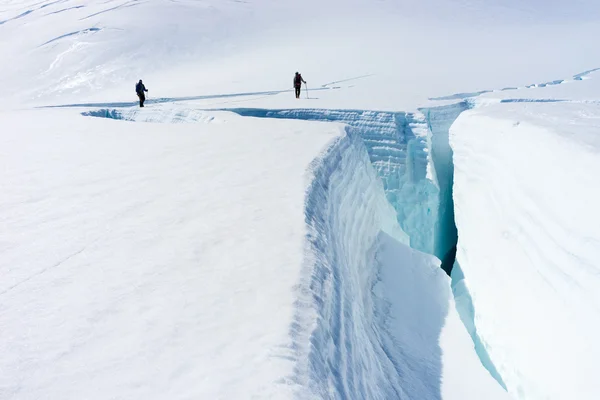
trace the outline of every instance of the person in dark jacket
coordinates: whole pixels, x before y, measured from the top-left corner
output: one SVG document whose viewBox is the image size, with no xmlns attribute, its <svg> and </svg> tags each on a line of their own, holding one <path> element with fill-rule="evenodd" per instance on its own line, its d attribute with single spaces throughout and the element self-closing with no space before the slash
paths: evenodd
<svg viewBox="0 0 600 400">
<path fill-rule="evenodd" d="M 148 91 L 145 87 L 141 79 L 140 79 L 138 83 L 136 85 L 136 92 L 139 98 L 140 102 L 140 107 L 144 107 L 145 95 L 144 91 L 145 92 L 149 92 Z"/>
<path fill-rule="evenodd" d="M 296 98 L 299 99 L 300 97 L 302 83 L 306 83 L 299 72 L 296 72 L 294 78 L 294 82 L 293 80 L 294 85 Z"/>
</svg>

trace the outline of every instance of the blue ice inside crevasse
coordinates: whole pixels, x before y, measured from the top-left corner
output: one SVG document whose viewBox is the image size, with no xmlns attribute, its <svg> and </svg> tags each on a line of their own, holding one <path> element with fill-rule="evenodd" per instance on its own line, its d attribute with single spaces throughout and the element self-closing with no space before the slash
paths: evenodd
<svg viewBox="0 0 600 400">
<path fill-rule="evenodd" d="M 474 344 L 475 350 L 482 364 L 496 381 L 506 390 L 506 387 L 477 332 L 475 321 L 475 314 L 473 302 L 467 286 L 464 274 L 459 264 L 456 260 L 456 254 L 458 239 L 458 232 L 455 221 L 453 194 L 454 171 L 453 154 L 449 138 L 450 127 L 462 112 L 470 108 L 469 103 L 464 102 L 456 104 L 420 110 L 426 115 L 431 137 L 432 159 L 440 192 L 439 215 L 438 223 L 436 227 L 436 255 L 443 254 L 441 267 L 451 278 L 451 286 L 457 311 Z"/>
<path fill-rule="evenodd" d="M 468 102 L 463 102 L 452 105 L 430 108 L 421 110 L 425 115 L 430 135 L 431 151 L 431 157 L 434 170 L 434 176 L 439 189 L 438 217 L 435 229 L 435 248 L 433 253 L 442 261 L 442 269 L 450 276 L 455 260 L 458 235 L 454 217 L 454 206 L 452 193 L 454 170 L 452 149 L 449 140 L 449 130 L 451 125 L 461 113 L 469 108 Z"/>
</svg>

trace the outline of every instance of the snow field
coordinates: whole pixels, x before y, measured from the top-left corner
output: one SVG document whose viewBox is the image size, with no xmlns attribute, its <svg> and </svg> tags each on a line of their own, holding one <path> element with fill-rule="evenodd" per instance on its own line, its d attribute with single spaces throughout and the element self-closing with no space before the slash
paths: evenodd
<svg viewBox="0 0 600 400">
<path fill-rule="evenodd" d="M 0 399 L 59 398 L 63 399 L 200 398 L 290 398 L 293 388 L 283 379 L 294 374 L 288 331 L 295 312 L 293 287 L 297 284 L 303 259 L 305 170 L 313 158 L 339 131 L 338 126 L 313 123 L 285 123 L 281 121 L 243 121 L 235 115 L 214 115 L 224 123 L 175 125 L 135 123 L 85 117 L 70 109 L 0 113 L 0 125 L 13 127 L 0 135 L 1 171 L 0 284 Z"/>
</svg>

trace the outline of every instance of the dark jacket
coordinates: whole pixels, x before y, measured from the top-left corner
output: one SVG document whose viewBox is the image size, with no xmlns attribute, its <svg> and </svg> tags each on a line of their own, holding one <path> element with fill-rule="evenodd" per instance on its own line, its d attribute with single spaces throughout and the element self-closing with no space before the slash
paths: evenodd
<svg viewBox="0 0 600 400">
<path fill-rule="evenodd" d="M 294 87 L 301 87 L 302 83 L 306 83 L 303 79 L 301 75 L 302 74 L 296 74 L 294 78 Z"/>
<path fill-rule="evenodd" d="M 140 82 L 139 81 L 136 85 L 136 93 L 141 94 L 143 94 L 143 92 L 147 92 L 148 90 L 146 89 L 144 84 Z"/>
</svg>

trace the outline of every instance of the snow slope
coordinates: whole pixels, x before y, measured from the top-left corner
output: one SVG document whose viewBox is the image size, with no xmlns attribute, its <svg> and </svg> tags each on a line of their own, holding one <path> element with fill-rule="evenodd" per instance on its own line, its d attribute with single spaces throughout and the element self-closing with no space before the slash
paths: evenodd
<svg viewBox="0 0 600 400">
<path fill-rule="evenodd" d="M 451 129 L 451 142 L 454 150 L 455 174 L 454 196 L 459 237 L 457 261 L 467 277 L 466 282 L 473 301 L 477 331 L 511 394 L 517 399 L 595 399 L 600 391 L 597 362 L 600 352 L 597 342 L 599 334 L 600 240 L 598 229 L 600 192 L 593 173 L 600 167 L 598 125 L 600 110 L 599 104 L 530 102 L 495 104 L 480 107 L 462 114 Z"/>
</svg>

